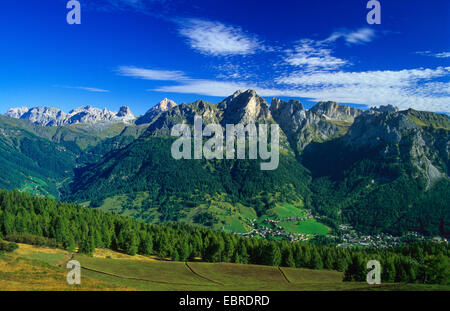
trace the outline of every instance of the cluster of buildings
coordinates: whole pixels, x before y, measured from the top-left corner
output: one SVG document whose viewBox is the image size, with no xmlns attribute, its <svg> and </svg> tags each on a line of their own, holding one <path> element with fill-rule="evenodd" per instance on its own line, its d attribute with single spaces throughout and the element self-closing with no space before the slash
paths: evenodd
<svg viewBox="0 0 450 311">
<path fill-rule="evenodd" d="M 299 221 L 307 219 L 313 217 L 308 214 L 308 216 L 302 217 L 292 217 L 276 220 L 268 218 L 264 219 L 263 223 L 268 225 L 256 225 L 256 219 L 248 219 L 248 223 L 253 228 L 250 232 L 242 233 L 234 232 L 242 236 L 253 237 L 260 237 L 264 238 L 273 237 L 280 237 L 288 240 L 293 242 L 298 241 L 306 241 L 315 235 L 298 233 L 293 233 L 285 232 L 285 229 L 278 224 L 281 221 Z"/>
<path fill-rule="evenodd" d="M 285 230 L 281 227 L 276 227 L 278 228 L 274 229 L 264 226 L 262 226 L 258 228 L 253 228 L 250 232 L 244 233 L 236 233 L 243 236 L 252 237 L 258 237 L 258 236 L 263 238 L 274 237 L 281 237 L 286 239 L 292 242 L 299 241 L 306 241 L 308 240 L 313 236 L 308 234 L 294 233 L 289 233 L 282 230 Z"/>
<path fill-rule="evenodd" d="M 343 224 L 338 227 L 342 233 L 340 237 L 342 241 L 338 246 L 339 247 L 359 246 L 364 247 L 374 247 L 378 248 L 383 247 L 392 247 L 397 246 L 407 240 L 411 240 L 422 241 L 430 240 L 434 242 L 443 242 L 448 243 L 447 239 L 439 237 L 435 237 L 431 238 L 425 236 L 417 232 L 410 232 L 406 235 L 400 237 L 391 235 L 387 233 L 381 233 L 374 235 L 364 235 L 360 234 L 350 225 Z"/>
</svg>

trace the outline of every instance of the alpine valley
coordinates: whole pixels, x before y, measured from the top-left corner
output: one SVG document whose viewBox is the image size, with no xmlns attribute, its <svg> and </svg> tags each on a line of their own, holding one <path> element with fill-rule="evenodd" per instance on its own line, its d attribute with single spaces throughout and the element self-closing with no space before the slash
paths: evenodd
<svg viewBox="0 0 450 311">
<path fill-rule="evenodd" d="M 132 217 L 152 223 L 175 222 L 194 224 L 250 236 L 261 236 L 272 239 L 304 240 L 325 236 L 341 239 L 345 229 L 367 235 L 397 237 L 410 233 L 422 236 L 450 237 L 450 119 L 448 115 L 414 110 L 400 111 L 393 106 L 383 106 L 366 110 L 353 108 L 333 102 L 319 102 L 307 111 L 298 100 L 284 101 L 275 97 L 270 104 L 253 90 L 238 91 L 215 105 L 202 100 L 178 105 L 166 98 L 140 117 L 134 116 L 128 107 L 123 107 L 117 113 L 88 106 L 75 109 L 67 113 L 51 107 L 11 108 L 0 119 L 0 188 L 27 192 Z M 272 171 L 261 171 L 259 160 L 174 160 L 170 152 L 173 139 L 169 132 L 175 124 L 182 123 L 193 126 L 194 116 L 202 116 L 204 124 L 215 123 L 223 127 L 227 124 L 277 123 L 281 129 L 279 167 Z"/>
</svg>

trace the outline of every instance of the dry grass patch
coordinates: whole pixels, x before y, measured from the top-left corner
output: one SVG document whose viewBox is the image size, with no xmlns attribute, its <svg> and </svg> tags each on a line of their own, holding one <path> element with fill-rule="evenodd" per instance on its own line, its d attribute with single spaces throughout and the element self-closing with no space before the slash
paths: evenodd
<svg viewBox="0 0 450 311">
<path fill-rule="evenodd" d="M 5 254 L 0 257 L 0 291 L 82 291 L 87 290 L 94 291 L 130 290 L 122 286 L 98 281 L 82 276 L 82 281 L 80 285 L 71 285 L 67 284 L 66 277 L 68 270 L 58 267 L 52 266 L 44 262 L 23 257 L 21 257 L 17 254 Z"/>
<path fill-rule="evenodd" d="M 154 256 L 149 256 L 137 255 L 133 256 L 113 251 L 109 249 L 101 248 L 97 248 L 94 253 L 92 257 L 96 258 L 121 259 L 139 260 L 146 261 L 158 261 L 158 259 Z"/>
</svg>

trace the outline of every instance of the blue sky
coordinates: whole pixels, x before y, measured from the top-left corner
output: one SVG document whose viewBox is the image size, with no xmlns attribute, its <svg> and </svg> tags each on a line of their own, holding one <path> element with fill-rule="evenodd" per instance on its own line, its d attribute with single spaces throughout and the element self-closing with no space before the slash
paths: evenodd
<svg viewBox="0 0 450 311">
<path fill-rule="evenodd" d="M 166 96 L 180 104 L 201 98 L 216 103 L 238 89 L 253 88 L 270 101 L 270 97 L 298 98 L 309 108 L 315 101 L 328 100 L 364 107 L 392 104 L 404 109 L 411 108 L 450 113 L 450 4 L 448 0 L 381 0 L 381 25 L 370 25 L 366 22 L 367 0 L 328 1 L 324 0 L 269 1 L 221 0 L 196 1 L 146 0 L 81 0 L 81 25 L 68 25 L 66 21 L 66 0 L 3 0 L 0 12 L 0 111 L 4 112 L 10 107 L 52 106 L 68 111 L 76 107 L 90 105 L 115 111 L 127 104 L 136 115 L 142 114 Z"/>
</svg>

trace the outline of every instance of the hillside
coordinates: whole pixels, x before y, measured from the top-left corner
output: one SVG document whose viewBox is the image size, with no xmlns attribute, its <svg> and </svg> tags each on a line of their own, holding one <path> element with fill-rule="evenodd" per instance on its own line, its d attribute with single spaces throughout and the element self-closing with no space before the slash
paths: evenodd
<svg viewBox="0 0 450 311">
<path fill-rule="evenodd" d="M 31 125 L 25 122 L 15 122 L 8 118 L 0 116 L 0 169 L 3 172 L 0 177 L 0 188 L 7 189 L 17 189 L 35 194 L 59 198 L 58 184 L 64 180 L 73 176 L 73 169 L 79 149 L 75 146 L 56 143 L 35 134 L 32 129 Z"/>
<path fill-rule="evenodd" d="M 144 199 L 133 208 L 141 210 L 140 218 L 154 222 L 173 220 L 182 220 L 184 215 L 194 208 L 206 204 L 205 213 L 214 206 L 227 203 L 235 205 L 239 203 L 252 209 L 255 214 L 262 215 L 277 202 L 306 202 L 309 194 L 308 186 L 309 178 L 307 172 L 292 156 L 281 154 L 279 168 L 274 171 L 261 171 L 257 160 L 176 160 L 171 157 L 170 150 L 173 139 L 161 137 L 141 137 L 122 149 L 109 153 L 101 162 L 78 169 L 71 187 L 71 200 L 84 201 L 91 201 L 91 205 L 100 206 L 103 200 L 119 195 L 126 195 L 136 204 L 136 194 L 145 193 Z M 159 217 L 154 219 L 148 217 Z"/>
<path fill-rule="evenodd" d="M 382 231 L 400 234 L 410 231 L 423 232 L 430 235 L 439 235 L 450 236 L 450 203 L 448 193 L 450 192 L 449 171 L 449 131 L 443 127 L 450 119 L 446 116 L 408 110 L 404 112 L 387 112 L 367 114 L 357 118 L 346 134 L 342 138 L 322 143 L 313 143 L 306 148 L 302 157 L 302 163 L 313 173 L 313 207 L 318 212 L 346 223 L 350 223 L 363 232 L 378 233 Z"/>
<path fill-rule="evenodd" d="M 0 188 L 7 189 L 17 189 L 39 195 L 49 196 L 60 199 L 62 184 L 72 179 L 74 175 L 74 168 L 80 165 L 102 157 L 106 152 L 127 144 L 141 132 L 137 127 L 118 123 L 99 127 L 83 124 L 64 126 L 44 127 L 36 125 L 25 119 L 17 119 L 0 116 L 0 167 L 3 173 L 0 179 Z"/>
</svg>

